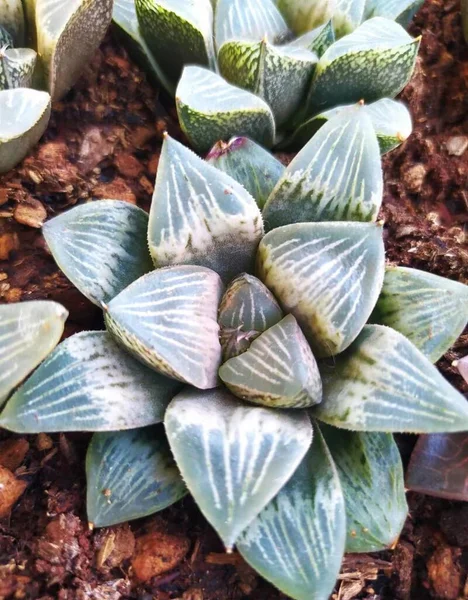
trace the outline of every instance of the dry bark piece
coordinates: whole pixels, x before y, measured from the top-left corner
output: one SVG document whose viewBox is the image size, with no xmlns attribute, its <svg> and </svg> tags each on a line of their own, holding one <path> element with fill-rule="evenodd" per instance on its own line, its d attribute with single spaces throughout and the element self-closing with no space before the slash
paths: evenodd
<svg viewBox="0 0 468 600">
<path fill-rule="evenodd" d="M 10 470 L 4 467 L 0 466 L 0 518 L 7 516 L 11 510 L 13 506 L 23 493 L 27 486 L 26 482 L 16 478 Z"/>
<path fill-rule="evenodd" d="M 53 441 L 51 437 L 44 433 L 39 433 L 37 436 L 35 444 L 37 449 L 41 452 L 44 451 L 50 450 L 53 446 Z"/>
<path fill-rule="evenodd" d="M 457 600 L 461 591 L 462 581 L 460 568 L 457 563 L 461 553 L 461 549 L 443 545 L 438 547 L 427 562 L 428 576 L 436 596 L 440 598 L 444 598 L 448 600 Z"/>
<path fill-rule="evenodd" d="M 175 568 L 182 560 L 188 552 L 190 544 L 189 540 L 185 536 L 168 534 L 160 531 L 155 531 L 137 538 L 136 543 L 136 551 L 132 563 L 134 574 L 137 579 L 142 582 L 148 581 L 152 578 Z"/>
<path fill-rule="evenodd" d="M 15 250 L 18 250 L 20 246 L 19 238 L 16 232 L 0 234 L 0 260 L 8 260 L 10 253 Z"/>
<path fill-rule="evenodd" d="M 24 438 L 13 438 L 0 443 L 0 466 L 2 466 L 13 472 L 22 464 L 29 449 L 29 442 Z"/>
<path fill-rule="evenodd" d="M 100 541 L 100 546 L 96 556 L 96 565 L 100 570 L 104 567 L 111 568 L 119 567 L 123 561 L 131 558 L 135 550 L 135 538 L 133 533 L 128 524 L 124 525 L 105 529 Z"/>
<path fill-rule="evenodd" d="M 14 210 L 14 219 L 20 224 L 35 228 L 41 228 L 47 217 L 47 211 L 40 201 L 29 197 L 28 199 L 19 203 Z"/>
</svg>

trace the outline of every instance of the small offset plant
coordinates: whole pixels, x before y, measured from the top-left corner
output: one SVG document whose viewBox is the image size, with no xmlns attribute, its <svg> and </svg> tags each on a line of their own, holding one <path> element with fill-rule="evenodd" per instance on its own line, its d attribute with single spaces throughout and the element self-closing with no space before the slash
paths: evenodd
<svg viewBox="0 0 468 600">
<path fill-rule="evenodd" d="M 218 143 L 206 162 L 167 135 L 163 145 L 150 214 L 117 199 L 82 204 L 46 223 L 42 231 L 59 267 L 88 298 L 103 309 L 106 331 L 81 332 L 63 341 L 9 399 L 0 417 L 0 425 L 16 432 L 95 431 L 86 459 L 88 519 L 99 528 L 157 512 L 190 493 L 229 551 L 235 546 L 252 568 L 296 600 L 326 600 L 334 587 L 344 552 L 374 552 L 395 544 L 407 514 L 401 459 L 392 436 L 394 432 L 440 433 L 468 430 L 467 400 L 446 382 L 433 364 L 453 343 L 468 321 L 468 287 L 422 271 L 385 265 L 382 222 L 376 222 L 383 190 L 379 144 L 370 116 L 363 106 L 357 105 L 329 118 L 286 169 L 252 141 L 237 138 L 229 144 Z"/>
</svg>

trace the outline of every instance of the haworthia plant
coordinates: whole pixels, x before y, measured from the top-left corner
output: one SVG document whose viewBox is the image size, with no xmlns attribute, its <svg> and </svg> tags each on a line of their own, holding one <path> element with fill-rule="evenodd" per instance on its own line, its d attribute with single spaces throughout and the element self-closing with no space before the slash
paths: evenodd
<svg viewBox="0 0 468 600">
<path fill-rule="evenodd" d="M 331 45 L 336 41 L 334 28 L 332 20 L 329 20 L 328 22 L 304 34 L 297 38 L 292 42 L 289 43 L 290 46 L 295 46 L 304 47 L 315 53 L 320 58 Z"/>
<path fill-rule="evenodd" d="M 313 0 L 277 0 L 278 7 L 285 17 L 288 24 L 296 34 L 304 34 L 319 26 L 332 18 L 336 7 L 336 0 L 325 0 L 321 1 Z"/>
</svg>

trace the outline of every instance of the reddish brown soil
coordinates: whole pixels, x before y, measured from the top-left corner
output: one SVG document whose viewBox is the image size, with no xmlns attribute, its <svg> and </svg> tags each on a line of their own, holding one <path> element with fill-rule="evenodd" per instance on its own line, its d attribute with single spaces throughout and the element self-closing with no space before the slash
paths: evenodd
<svg viewBox="0 0 468 600">
<path fill-rule="evenodd" d="M 284 597 L 255 575 L 236 554 L 224 555 L 218 539 L 189 498 L 152 518 L 119 527 L 89 532 L 86 521 L 83 459 L 89 435 L 31 436 L 21 438 L 0 431 L 0 440 L 10 440 L 8 448 L 0 444 L 0 462 L 28 485 L 10 515 L 0 520 L 0 598 L 80 599 L 279 600 Z M 12 172 L 0 179 L 0 301 L 9 302 L 46 297 L 63 303 L 71 311 L 66 334 L 85 328 L 101 328 L 100 312 L 81 296 L 58 270 L 47 251 L 39 229 L 43 220 L 86 198 L 122 198 L 148 209 L 164 129 L 179 136 L 175 120 L 167 113 L 157 93 L 110 35 L 83 78 L 66 100 L 56 105 L 49 129 L 34 153 Z M 459 0 L 427 0 L 412 26 L 412 34 L 424 34 L 417 73 L 401 97 L 410 104 L 416 131 L 404 145 L 385 158 L 386 191 L 382 215 L 386 222 L 387 258 L 397 264 L 418 267 L 468 283 L 468 246 L 466 238 L 468 215 L 468 149 L 461 151 L 468 143 L 468 49 L 461 36 Z M 409 493 L 411 513 L 395 551 L 347 558 L 334 598 L 338 600 L 416 600 L 468 598 L 468 506 Z M 465 394 L 468 388 L 450 366 L 452 359 L 468 353 L 467 332 L 439 364 L 445 375 Z M 400 444 L 405 462 L 414 443 L 414 438 L 401 438 Z M 169 570 L 146 581 L 141 581 L 162 565 Z"/>
</svg>

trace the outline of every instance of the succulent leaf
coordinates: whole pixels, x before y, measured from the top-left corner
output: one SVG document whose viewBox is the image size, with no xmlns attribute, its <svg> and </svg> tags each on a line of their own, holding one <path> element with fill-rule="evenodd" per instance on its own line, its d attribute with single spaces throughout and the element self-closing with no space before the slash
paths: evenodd
<svg viewBox="0 0 468 600">
<path fill-rule="evenodd" d="M 338 38 L 350 33 L 360 25 L 363 19 L 366 0 L 336 0 L 336 5 L 333 16 L 333 23 L 336 34 Z"/>
<path fill-rule="evenodd" d="M 1 25 L 11 36 L 15 46 L 22 46 L 24 42 L 24 14 L 22 0 L 0 0 L 0 21 Z"/>
<path fill-rule="evenodd" d="M 47 127 L 50 118 L 51 100 L 48 93 L 25 88 L 0 91 L 0 174 L 8 171 L 19 163 L 39 140 Z"/>
<path fill-rule="evenodd" d="M 89 446 L 86 458 L 87 490 L 87 512 L 90 523 L 97 527 L 105 527 L 146 516 L 162 510 L 181 499 L 187 491 L 172 457 L 163 429 L 159 426 L 115 432 L 97 433 L 93 436 Z"/>
<path fill-rule="evenodd" d="M 189 490 L 207 519 L 219 534 L 228 550 L 232 547 L 241 533 L 289 480 L 309 448 L 312 437 L 312 427 L 306 411 L 282 411 L 246 405 L 222 389 L 206 392 L 187 390 L 175 397 L 166 411 L 165 425 L 171 449 Z"/>
<path fill-rule="evenodd" d="M 187 136 L 192 146 L 199 152 L 207 152 L 217 141 L 222 140 L 226 141 L 235 135 L 248 137 L 269 148 L 273 144 L 275 135 L 275 123 L 271 109 L 265 101 L 250 92 L 236 87 L 230 84 L 217 74 L 201 67 L 189 66 L 184 69 L 176 91 L 176 103 L 179 120 L 182 129 Z"/>
<path fill-rule="evenodd" d="M 332 356 L 345 350 L 357 336 L 371 314 L 381 289 L 384 273 L 384 250 L 381 225 L 365 223 L 336 222 L 332 223 L 304 223 L 285 226 L 269 232 L 260 243 L 257 261 L 259 276 L 279 301 L 284 311 L 294 315 L 306 336 L 316 357 Z"/>
<path fill-rule="evenodd" d="M 387 267 L 382 292 L 369 322 L 391 327 L 406 336 L 431 362 L 435 363 L 455 342 L 462 333 L 468 321 L 468 286 L 436 275 L 415 269 L 400 267 Z"/>
<path fill-rule="evenodd" d="M 8 46 L 12 47 L 13 45 L 13 39 L 11 35 L 5 28 L 0 25 L 0 48 L 2 48 L 6 46 Z"/>
<path fill-rule="evenodd" d="M 96 331 L 79 333 L 65 340 L 55 350 L 11 398 L 0 418 L 0 424 L 7 429 L 20 432 L 93 431 L 109 431 L 141 427 L 162 421 L 168 403 L 181 386 L 178 382 L 164 377 L 145 366 L 118 347 L 107 332 Z"/>
<path fill-rule="evenodd" d="M 206 158 L 207 162 L 229 175 L 244 187 L 255 199 L 260 209 L 263 207 L 268 197 L 286 168 L 273 155 L 251 140 L 244 137 L 234 137 L 228 143 L 217 142 Z"/>
<path fill-rule="evenodd" d="M 118 200 L 100 200 L 78 206 L 45 223 L 43 227 L 43 233 L 47 243 L 57 263 L 63 272 L 86 297 L 99 306 L 108 302 L 134 281 L 153 268 L 146 241 L 146 234 L 148 226 L 148 215 L 140 209 L 126 202 Z"/>
<path fill-rule="evenodd" d="M 221 366 L 219 373 L 220 377 L 233 394 L 242 399 L 256 404 L 278 408 L 303 408 L 312 406 L 320 402 L 322 397 L 322 385 L 316 361 L 304 336 L 293 315 L 287 315 L 286 317 L 253 340 L 249 348 L 239 356 L 233 357 Z"/>
<path fill-rule="evenodd" d="M 266 229 L 270 230 L 283 225 L 313 221 L 375 221 L 383 198 L 383 177 L 378 142 L 371 120 L 359 105 L 351 110 L 343 111 L 327 122 L 290 163 L 268 199 L 263 211 Z"/>
<path fill-rule="evenodd" d="M 48 88 L 53 100 L 57 100 L 64 96 L 76 81 L 84 68 L 93 56 L 102 40 L 111 21 L 113 0 L 36 0 L 37 49 L 43 63 L 45 73 L 48 83 Z"/>
<path fill-rule="evenodd" d="M 0 67 L 0 71 L 3 65 L 7 87 L 11 89 L 16 88 L 26 88 L 31 86 L 37 58 L 37 52 L 28 48 L 14 49 L 10 48 L 0 54 Z"/>
<path fill-rule="evenodd" d="M 277 0 L 278 7 L 289 25 L 296 35 L 305 34 L 330 20 L 334 15 L 337 0 Z"/>
<path fill-rule="evenodd" d="M 319 429 L 315 427 L 314 439 L 311 447 L 293 476 L 277 495 L 263 510 L 240 537 L 237 543 L 238 550 L 244 558 L 256 571 L 290 597 L 296 600 L 328 600 L 337 579 L 344 550 L 346 533 L 345 506 L 338 473 Z"/>
<path fill-rule="evenodd" d="M 336 358 L 333 365 L 320 365 L 323 384 L 323 402 L 312 410 L 317 418 L 337 427 L 358 431 L 423 433 L 456 432 L 468 429 L 468 401 L 450 385 L 424 355 L 405 336 L 390 328 L 378 325 L 367 325 L 346 352 Z"/>
<path fill-rule="evenodd" d="M 404 27 L 407 27 L 415 14 L 423 4 L 424 0 L 366 0 L 365 20 L 377 16 L 379 16 L 395 20 Z"/>
<path fill-rule="evenodd" d="M 217 386 L 217 373 L 221 359 L 221 348 L 218 337 L 217 310 L 224 289 L 219 276 L 208 268 L 193 266 L 180 266 L 156 270 L 138 279 L 110 302 L 105 313 L 106 326 L 118 343 L 144 363 L 167 376 L 203 389 Z"/>
<path fill-rule="evenodd" d="M 343 491 L 346 509 L 347 533 L 346 552 L 376 552 L 391 546 L 398 538 L 405 521 L 408 509 L 405 496 L 403 469 L 399 451 L 391 434 L 381 433 L 363 433 L 339 430 L 322 424 L 322 431 L 338 471 Z"/>
<path fill-rule="evenodd" d="M 306 48 L 317 55 L 320 58 L 325 52 L 336 40 L 332 20 L 329 20 L 327 23 L 304 34 L 289 44 L 291 46 L 297 46 Z"/>
<path fill-rule="evenodd" d="M 60 340 L 68 313 L 60 304 L 50 301 L 31 301 L 4 305 L 0 305 L 0 406 L 9 394 L 53 349 Z"/>
</svg>

